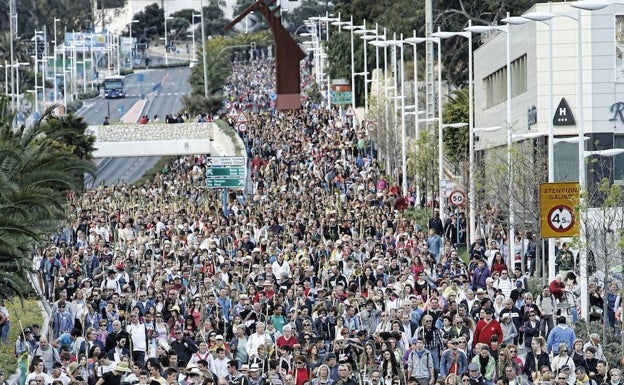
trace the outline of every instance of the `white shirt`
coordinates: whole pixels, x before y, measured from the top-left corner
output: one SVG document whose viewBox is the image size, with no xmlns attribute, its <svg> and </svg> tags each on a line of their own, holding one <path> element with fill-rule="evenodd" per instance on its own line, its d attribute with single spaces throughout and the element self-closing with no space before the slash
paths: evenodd
<svg viewBox="0 0 624 385">
<path fill-rule="evenodd" d="M 261 335 L 257 332 L 250 335 L 246 344 L 246 349 L 249 357 L 256 356 L 258 355 L 257 351 L 259 346 L 266 343 L 272 344 L 273 343 L 270 336 L 264 332 Z"/>
<path fill-rule="evenodd" d="M 133 322 L 126 326 L 126 331 L 129 333 L 132 340 L 132 346 L 134 351 L 147 352 L 146 333 L 146 329 L 144 324 L 138 322 L 136 323 Z"/>
</svg>

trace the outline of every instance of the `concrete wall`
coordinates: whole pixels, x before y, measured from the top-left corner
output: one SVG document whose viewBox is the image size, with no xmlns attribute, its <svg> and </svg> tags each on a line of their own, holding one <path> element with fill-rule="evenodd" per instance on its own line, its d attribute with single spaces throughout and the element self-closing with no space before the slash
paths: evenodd
<svg viewBox="0 0 624 385">
<path fill-rule="evenodd" d="M 214 123 L 192 123 L 174 124 L 154 123 L 146 125 L 132 124 L 100 126 L 90 126 L 88 131 L 96 137 L 94 158 L 177 155 L 207 154 L 209 153 L 215 156 L 226 156 L 245 155 L 244 151 L 239 150 L 244 147 L 240 139 L 236 136 L 234 140 L 229 136 Z"/>
</svg>

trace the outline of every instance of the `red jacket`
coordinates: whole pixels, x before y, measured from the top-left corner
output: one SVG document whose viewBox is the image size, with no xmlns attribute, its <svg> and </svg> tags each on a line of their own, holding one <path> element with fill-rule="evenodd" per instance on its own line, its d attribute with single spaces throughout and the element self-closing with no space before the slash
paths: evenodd
<svg viewBox="0 0 624 385">
<path fill-rule="evenodd" d="M 477 322 L 473 338 L 473 349 L 477 343 L 481 343 L 486 344 L 489 348 L 490 344 L 490 339 L 492 335 L 497 335 L 500 344 L 503 340 L 503 334 L 502 330 L 498 321 L 492 319 L 489 323 L 482 319 Z"/>
</svg>

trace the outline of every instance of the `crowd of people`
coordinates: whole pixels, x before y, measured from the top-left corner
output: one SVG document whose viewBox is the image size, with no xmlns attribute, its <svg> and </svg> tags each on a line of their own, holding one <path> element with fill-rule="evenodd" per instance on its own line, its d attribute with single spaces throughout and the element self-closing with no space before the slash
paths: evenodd
<svg viewBox="0 0 624 385">
<path fill-rule="evenodd" d="M 340 118 L 336 110 L 319 109 L 310 102 L 300 111 L 284 112 L 272 110 L 267 95 L 275 80 L 270 59 L 237 66 L 227 87 L 234 109 L 251 104 L 258 112 L 250 115 L 249 130 L 245 134 L 253 192 L 229 191 L 225 193 L 204 188 L 206 155 L 178 157 L 154 180 L 140 186 L 122 185 L 92 188 L 68 207 L 72 221 L 34 256 L 42 294 L 52 310 L 47 336 L 38 325 L 25 328 L 16 345 L 16 353 L 29 352 L 33 358 L 23 377 L 27 385 L 209 384 L 224 385 L 409 385 L 446 384 L 451 385 L 534 384 L 582 385 L 619 384 L 621 372 L 606 362 L 599 335 L 576 337 L 568 316 L 558 308 L 561 277 L 535 297 L 528 290 L 527 276 L 502 257 L 507 244 L 494 209 L 483 209 L 479 238 L 469 248 L 469 262 L 464 262 L 447 237 L 446 225 L 458 219 L 433 211 L 428 223 L 419 223 L 404 213 L 407 200 L 396 183 L 387 179 L 369 150 L 373 146 L 367 131 Z"/>
</svg>

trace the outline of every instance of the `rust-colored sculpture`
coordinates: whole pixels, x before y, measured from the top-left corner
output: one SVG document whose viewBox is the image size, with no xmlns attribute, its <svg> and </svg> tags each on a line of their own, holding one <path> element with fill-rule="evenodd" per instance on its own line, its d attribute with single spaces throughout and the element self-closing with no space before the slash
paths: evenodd
<svg viewBox="0 0 624 385">
<path fill-rule="evenodd" d="M 275 58 L 277 89 L 277 108 L 281 110 L 286 110 L 299 109 L 301 106 L 300 83 L 300 61 L 305 58 L 305 54 L 282 24 L 278 6 L 271 9 L 276 0 L 258 0 L 226 26 L 226 30 L 230 29 L 247 15 L 256 10 L 260 11 L 264 16 L 271 28 L 275 43 Z"/>
</svg>

